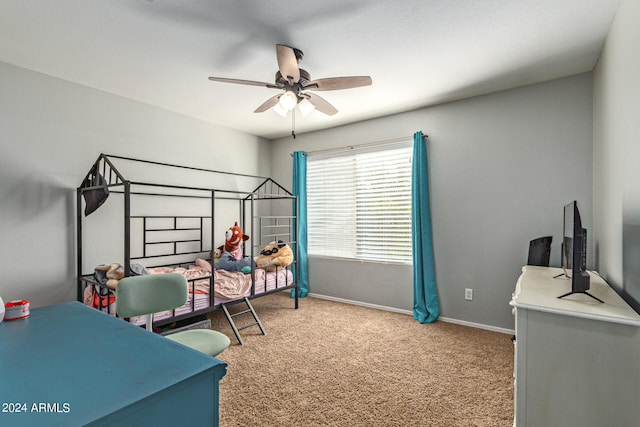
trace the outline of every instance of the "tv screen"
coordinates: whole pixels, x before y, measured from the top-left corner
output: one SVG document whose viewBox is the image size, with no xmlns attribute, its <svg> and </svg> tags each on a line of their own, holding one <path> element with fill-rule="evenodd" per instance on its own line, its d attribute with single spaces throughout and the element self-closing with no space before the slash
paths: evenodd
<svg viewBox="0 0 640 427">
<path fill-rule="evenodd" d="M 573 257 L 573 246 L 574 224 L 574 204 L 568 204 L 564 206 L 563 223 L 562 259 L 561 264 L 565 275 L 568 279 L 572 277 Z"/>
<path fill-rule="evenodd" d="M 587 230 L 583 227 L 577 201 L 574 201 L 564 206 L 563 221 L 562 266 L 565 276 L 571 280 L 571 291 L 557 298 L 563 298 L 570 295 L 578 293 L 586 294 L 596 300 L 603 302 L 587 292 L 590 287 L 590 278 L 589 274 L 586 270 L 587 238 Z"/>
</svg>

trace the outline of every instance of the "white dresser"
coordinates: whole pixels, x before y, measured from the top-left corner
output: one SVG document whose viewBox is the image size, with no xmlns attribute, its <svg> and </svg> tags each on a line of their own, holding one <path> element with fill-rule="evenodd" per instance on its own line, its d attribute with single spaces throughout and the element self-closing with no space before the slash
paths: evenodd
<svg viewBox="0 0 640 427">
<path fill-rule="evenodd" d="M 515 427 L 600 427 L 604 426 L 635 427 L 640 426 L 640 316 L 598 275 L 590 272 L 590 293 L 605 302 L 599 302 L 583 294 L 576 294 L 560 299 L 556 297 L 571 291 L 570 279 L 553 277 L 563 272 L 558 268 L 525 266 L 517 282 L 512 301 L 516 320 L 515 361 L 514 373 L 515 379 Z"/>
</svg>

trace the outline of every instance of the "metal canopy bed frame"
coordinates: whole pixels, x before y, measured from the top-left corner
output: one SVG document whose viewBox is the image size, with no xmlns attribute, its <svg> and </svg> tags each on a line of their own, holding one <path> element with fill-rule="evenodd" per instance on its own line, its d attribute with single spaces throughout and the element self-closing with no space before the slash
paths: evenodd
<svg viewBox="0 0 640 427">
<path fill-rule="evenodd" d="M 174 310 L 166 317 L 153 322 L 155 328 L 203 317 L 206 313 L 221 308 L 240 344 L 244 343 L 238 331 L 256 325 L 265 334 L 264 328 L 250 302 L 254 298 L 288 289 L 295 289 L 294 308 L 298 309 L 297 257 L 297 197 L 268 177 L 232 173 L 104 154 L 100 154 L 77 189 L 77 300 L 84 301 L 87 286 L 96 286 L 111 297 L 115 292 L 96 280 L 94 267 L 116 262 L 122 265 L 125 277 L 133 274 L 132 263 L 148 268 L 188 266 L 205 258 L 210 265 L 209 276 L 190 280 L 190 298 L 183 310 Z M 217 299 L 212 255 L 216 247 L 216 239 L 224 244 L 224 231 L 234 223 L 224 217 L 239 218 L 239 224 L 250 237 L 250 242 L 244 245 L 243 254 L 253 260 L 263 246 L 281 240 L 289 245 L 294 255 L 293 264 L 275 270 L 275 284 L 267 286 L 268 272 L 264 271 L 264 288 L 256 288 L 256 272 L 261 269 L 252 262 L 250 275 L 251 287 L 244 295 L 223 299 Z M 196 305 L 196 282 L 207 279 L 209 288 L 208 297 L 204 307 Z M 237 327 L 233 318 L 249 312 L 255 321 L 242 327 Z M 232 313 L 227 308 L 239 303 L 246 304 L 248 310 Z M 100 296 L 98 309 L 115 314 L 108 303 L 104 305 Z M 132 180 L 127 178 L 146 174 L 147 180 Z M 227 207 L 237 205 L 237 216 Z M 284 280 L 279 279 L 278 270 L 284 270 Z M 109 258 L 93 251 L 110 252 Z M 114 198 L 120 202 L 106 203 L 107 198 Z M 102 210 L 94 217 L 88 216 L 98 209 Z M 201 186 L 191 185 L 195 181 Z"/>
</svg>

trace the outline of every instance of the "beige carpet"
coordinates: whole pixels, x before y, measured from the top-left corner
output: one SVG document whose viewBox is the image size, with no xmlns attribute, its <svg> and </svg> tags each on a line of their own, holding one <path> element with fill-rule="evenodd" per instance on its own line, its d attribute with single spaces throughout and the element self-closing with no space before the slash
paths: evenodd
<svg viewBox="0 0 640 427">
<path fill-rule="evenodd" d="M 232 339 L 232 345 L 219 357 L 228 363 L 227 376 L 221 381 L 220 426 L 511 426 L 513 421 L 513 346 L 509 335 L 441 322 L 423 326 L 407 315 L 387 312 L 308 297 L 300 300 L 300 308 L 295 311 L 288 293 L 278 293 L 252 301 L 268 333 L 263 337 L 256 326 L 242 331 L 245 346 L 238 345 L 221 312 L 211 313 L 212 327 L 225 333 Z"/>
</svg>

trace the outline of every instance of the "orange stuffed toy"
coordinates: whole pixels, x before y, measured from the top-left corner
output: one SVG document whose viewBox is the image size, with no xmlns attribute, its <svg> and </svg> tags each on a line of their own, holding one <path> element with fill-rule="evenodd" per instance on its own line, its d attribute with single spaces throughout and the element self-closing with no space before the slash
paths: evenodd
<svg viewBox="0 0 640 427">
<path fill-rule="evenodd" d="M 225 241 L 224 250 L 230 253 L 237 259 L 242 259 L 242 254 L 241 245 L 243 241 L 247 241 L 250 237 L 243 233 L 242 227 L 239 227 L 237 220 L 234 225 L 228 229 L 225 233 Z"/>
<path fill-rule="evenodd" d="M 239 271 L 245 273 L 252 271 L 252 265 L 255 265 L 250 256 L 243 256 L 242 242 L 249 240 L 249 236 L 243 233 L 243 232 L 236 221 L 235 225 L 229 228 L 225 234 L 225 241 L 224 250 L 217 261 L 214 261 L 214 268 L 229 271 Z"/>
</svg>

